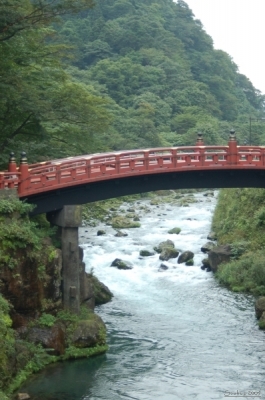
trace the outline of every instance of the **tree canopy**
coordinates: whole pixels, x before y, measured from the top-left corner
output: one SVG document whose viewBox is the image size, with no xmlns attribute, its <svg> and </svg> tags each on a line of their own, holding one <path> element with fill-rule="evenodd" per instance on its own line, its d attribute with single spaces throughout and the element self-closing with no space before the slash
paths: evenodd
<svg viewBox="0 0 265 400">
<path fill-rule="evenodd" d="M 264 114 L 264 96 L 255 88 L 247 77 L 239 73 L 237 66 L 226 52 L 214 49 L 212 40 L 184 1 L 159 0 L 79 0 L 74 2 L 69 0 L 1 0 L 0 5 L 0 130 L 1 165 L 5 165 L 10 151 L 27 151 L 31 161 L 83 153 L 140 147 L 184 145 L 194 144 L 195 133 L 199 130 L 204 133 L 206 143 L 226 143 L 230 127 L 236 128 L 241 143 L 249 141 L 249 117 L 253 118 L 253 144 L 265 144 L 265 125 L 257 122 Z"/>
</svg>

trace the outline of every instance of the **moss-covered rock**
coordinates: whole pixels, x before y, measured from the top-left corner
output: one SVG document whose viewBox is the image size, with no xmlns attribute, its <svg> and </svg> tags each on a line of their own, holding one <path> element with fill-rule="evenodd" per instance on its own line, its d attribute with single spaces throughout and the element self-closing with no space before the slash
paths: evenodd
<svg viewBox="0 0 265 400">
<path fill-rule="evenodd" d="M 131 264 L 127 261 L 122 260 L 118 258 L 117 258 L 111 263 L 111 267 L 117 267 L 118 269 L 125 270 L 129 270 L 133 268 Z"/>
<path fill-rule="evenodd" d="M 190 251 L 185 251 L 183 252 L 182 252 L 178 259 L 178 264 L 184 263 L 188 262 L 188 261 L 193 259 L 194 255 L 194 253 Z"/>
<path fill-rule="evenodd" d="M 160 242 L 159 245 L 154 247 L 154 249 L 157 253 L 161 253 L 162 252 L 164 248 L 175 248 L 174 242 L 170 240 L 165 240 L 167 241 Z"/>
<path fill-rule="evenodd" d="M 92 284 L 94 297 L 95 299 L 95 305 L 99 305 L 104 304 L 112 300 L 113 294 L 105 284 L 100 281 L 99 280 L 97 277 L 92 274 L 88 274 L 88 280 L 89 278 Z"/>
<path fill-rule="evenodd" d="M 71 337 L 71 341 L 74 346 L 80 348 L 84 348 L 91 347 L 97 345 L 105 344 L 105 338 L 106 328 L 104 323 L 98 315 L 94 314 L 89 318 L 90 319 L 78 321 Z"/>
<path fill-rule="evenodd" d="M 181 231 L 182 230 L 178 227 L 176 227 L 171 229 L 167 232 L 170 234 L 179 234 Z"/>
<path fill-rule="evenodd" d="M 141 224 L 140 223 L 135 221 L 131 221 L 131 219 L 120 216 L 118 217 L 114 217 L 111 222 L 111 226 L 115 229 L 120 229 L 125 228 L 129 229 L 130 228 L 137 228 L 141 226 Z"/>
<path fill-rule="evenodd" d="M 159 257 L 160 260 L 164 261 L 168 261 L 170 259 L 178 257 L 179 253 L 179 251 L 174 248 L 170 247 L 167 247 L 163 249 Z"/>
<path fill-rule="evenodd" d="M 155 253 L 148 250 L 140 250 L 140 256 L 143 257 L 149 257 L 154 255 Z"/>
</svg>

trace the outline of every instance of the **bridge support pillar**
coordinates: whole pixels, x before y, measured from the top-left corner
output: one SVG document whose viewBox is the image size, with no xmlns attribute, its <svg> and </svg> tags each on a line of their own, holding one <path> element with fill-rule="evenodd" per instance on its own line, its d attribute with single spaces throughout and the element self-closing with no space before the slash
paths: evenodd
<svg viewBox="0 0 265 400">
<path fill-rule="evenodd" d="M 81 226 L 81 206 L 72 205 L 68 205 L 56 212 L 47 214 L 47 218 L 52 224 L 60 227 L 61 235 L 62 257 L 62 262 L 63 268 L 62 272 L 63 280 L 63 302 L 64 308 L 78 314 L 80 311 L 80 292 L 79 269 L 80 264 L 79 255 L 80 253 L 78 243 L 78 227 Z"/>
</svg>

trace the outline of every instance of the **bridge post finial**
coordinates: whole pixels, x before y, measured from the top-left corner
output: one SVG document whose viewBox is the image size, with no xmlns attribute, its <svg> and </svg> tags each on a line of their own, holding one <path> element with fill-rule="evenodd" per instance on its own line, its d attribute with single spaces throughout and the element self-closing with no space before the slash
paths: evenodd
<svg viewBox="0 0 265 400">
<path fill-rule="evenodd" d="M 11 151 L 10 155 L 8 167 L 8 172 L 16 172 L 17 167 L 16 162 L 15 156 L 13 151 L 12 153 Z"/>
<path fill-rule="evenodd" d="M 27 183 L 28 185 L 27 179 L 29 174 L 28 173 L 28 163 L 26 155 L 26 153 L 22 151 L 21 156 L 19 169 L 20 175 L 20 181 L 18 187 L 18 192 L 21 193 L 27 188 Z"/>
<path fill-rule="evenodd" d="M 202 133 L 200 131 L 199 133 L 198 131 L 197 136 L 196 146 L 204 146 L 203 137 Z"/>
<path fill-rule="evenodd" d="M 236 136 L 235 131 L 236 130 L 232 129 L 231 128 L 230 133 L 229 141 L 236 141 Z"/>
<path fill-rule="evenodd" d="M 237 164 L 238 160 L 238 154 L 236 137 L 234 128 L 233 130 L 232 128 L 230 131 L 230 133 L 228 145 L 229 149 L 228 150 L 228 156 L 229 164 L 233 164 L 233 165 Z"/>
</svg>

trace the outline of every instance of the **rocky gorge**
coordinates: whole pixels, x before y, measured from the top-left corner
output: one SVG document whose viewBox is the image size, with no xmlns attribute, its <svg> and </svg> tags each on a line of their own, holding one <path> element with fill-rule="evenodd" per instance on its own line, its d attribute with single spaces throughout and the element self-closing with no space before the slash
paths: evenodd
<svg viewBox="0 0 265 400">
<path fill-rule="evenodd" d="M 16 350 L 25 355 L 20 364 L 16 361 L 18 371 L 26 367 L 28 362 L 34 355 L 27 350 L 25 343 L 31 343 L 35 346 L 40 346 L 45 352 L 45 357 L 54 357 L 54 361 L 101 353 L 106 351 L 106 328 L 101 318 L 93 312 L 95 305 L 104 304 L 112 298 L 112 292 L 94 276 L 94 265 L 88 273 L 83 258 L 85 249 L 83 245 L 85 238 L 90 231 L 90 227 L 84 222 L 80 237 L 80 266 L 81 298 L 83 306 L 80 319 L 68 316 L 62 311 L 60 290 L 61 280 L 61 261 L 60 250 L 53 247 L 51 239 L 44 240 L 46 258 L 42 255 L 42 262 L 45 266 L 45 270 L 39 267 L 34 269 L 34 262 L 29 269 L 28 264 L 19 263 L 10 273 L 10 268 L 1 268 L 1 286 L 6 297 L 13 306 L 10 314 L 13 321 L 13 326 L 16 330 Z M 142 246 L 138 253 L 138 258 L 144 262 L 148 259 L 153 260 L 158 257 L 157 270 L 161 273 L 171 272 L 179 265 L 190 267 L 196 266 L 216 273 L 222 262 L 229 261 L 233 255 L 232 246 L 216 246 L 216 234 L 204 232 L 209 241 L 200 247 L 201 253 L 208 256 L 201 259 L 198 265 L 198 257 L 194 252 L 193 245 L 185 248 L 178 240 L 179 236 L 185 229 L 185 225 L 175 226 L 170 225 L 166 231 L 165 239 L 154 246 Z M 99 224 L 96 234 L 99 240 L 110 239 L 110 233 L 119 240 L 130 237 L 133 227 L 129 228 L 130 224 L 134 219 L 140 226 L 144 215 L 152 214 L 152 209 L 164 209 L 164 213 L 158 214 L 162 221 L 167 209 L 176 206 L 184 211 L 191 205 L 201 201 L 201 196 L 195 196 L 191 193 L 178 194 L 172 191 L 166 194 L 160 193 L 152 195 L 148 202 L 134 201 L 131 205 L 126 200 L 120 207 L 111 207 L 102 218 L 105 222 L 94 221 L 95 225 Z M 128 261 L 128 257 L 109 260 L 109 266 L 122 270 L 134 270 L 134 263 Z M 264 316 L 264 298 L 260 298 L 256 303 L 256 314 L 262 323 Z M 191 220 L 187 218 L 187 225 Z"/>
</svg>

